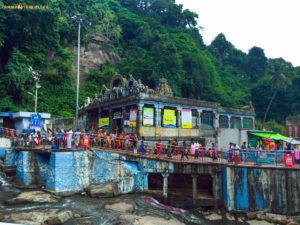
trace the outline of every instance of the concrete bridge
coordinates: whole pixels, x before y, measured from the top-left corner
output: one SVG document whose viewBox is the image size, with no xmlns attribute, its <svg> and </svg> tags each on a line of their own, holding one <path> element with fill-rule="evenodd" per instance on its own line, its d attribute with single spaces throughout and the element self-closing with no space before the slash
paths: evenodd
<svg viewBox="0 0 300 225">
<path fill-rule="evenodd" d="M 300 212 L 300 172 L 299 168 L 288 168 L 269 166 L 239 165 L 229 164 L 223 161 L 214 162 L 200 161 L 188 161 L 168 160 L 149 155 L 136 155 L 132 153 L 102 149 L 82 150 L 58 150 L 18 148 L 14 149 L 6 149 L 5 156 L 5 166 L 16 166 L 16 173 L 19 184 L 26 187 L 35 186 L 43 186 L 47 189 L 61 195 L 80 193 L 91 185 L 98 185 L 112 183 L 116 184 L 118 191 L 122 194 L 137 192 L 149 192 L 161 194 L 163 198 L 168 199 L 173 205 L 173 200 L 188 199 L 185 205 L 204 206 L 214 206 L 223 205 L 229 210 L 245 212 L 249 211 L 264 210 L 276 213 L 295 214 Z"/>
</svg>

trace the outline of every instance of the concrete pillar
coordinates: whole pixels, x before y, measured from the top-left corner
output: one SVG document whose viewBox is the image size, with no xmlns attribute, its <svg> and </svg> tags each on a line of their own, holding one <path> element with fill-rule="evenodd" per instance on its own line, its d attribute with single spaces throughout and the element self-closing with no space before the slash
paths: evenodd
<svg viewBox="0 0 300 225">
<path fill-rule="evenodd" d="M 213 198 L 215 202 L 215 208 L 219 207 L 218 206 L 217 203 L 219 198 L 218 189 L 219 189 L 218 185 L 219 183 L 217 179 L 218 179 L 218 176 L 216 175 L 212 175 L 212 184 L 213 188 L 212 186 L 213 192 Z"/>
<path fill-rule="evenodd" d="M 138 127 L 142 127 L 143 125 L 143 109 L 144 105 L 143 104 L 139 104 L 137 108 L 138 110 L 137 119 L 137 123 Z"/>
<path fill-rule="evenodd" d="M 231 116 L 228 116 L 228 128 L 231 128 Z"/>
<path fill-rule="evenodd" d="M 113 127 L 113 113 L 112 109 L 109 109 L 109 130 L 111 130 L 111 132 L 114 132 Z"/>
<path fill-rule="evenodd" d="M 162 110 L 159 105 L 155 105 L 155 111 L 156 115 L 155 118 L 156 122 L 155 120 L 155 126 L 157 127 L 161 127 L 161 110 Z"/>
<path fill-rule="evenodd" d="M 181 127 L 182 123 L 182 118 L 181 120 L 182 116 L 182 109 L 183 108 L 179 107 L 177 109 L 177 118 L 178 116 L 177 121 L 177 128 L 183 128 Z"/>
<path fill-rule="evenodd" d="M 201 115 L 203 110 L 199 109 L 197 110 L 198 114 L 198 121 L 197 122 L 199 123 L 197 124 L 200 129 L 201 127 Z"/>
<path fill-rule="evenodd" d="M 144 172 L 141 172 L 139 176 L 139 191 L 147 191 L 148 189 L 148 173 Z"/>
<path fill-rule="evenodd" d="M 214 112 L 214 124 L 213 125 L 215 129 L 218 129 L 219 127 L 219 114 L 216 112 Z"/>
<path fill-rule="evenodd" d="M 163 196 L 165 199 L 168 198 L 168 181 L 169 173 L 162 173 L 163 179 Z"/>
<path fill-rule="evenodd" d="M 124 116 L 126 112 L 126 107 L 123 106 L 122 109 L 122 121 L 123 133 L 125 128 L 124 121 Z"/>
<path fill-rule="evenodd" d="M 244 127 L 244 124 L 243 123 L 244 117 L 242 117 L 244 116 L 240 117 L 241 121 L 241 129 L 245 128 Z"/>
<path fill-rule="evenodd" d="M 193 193 L 192 191 L 193 197 L 192 195 L 193 199 L 194 204 L 197 199 L 197 180 L 198 176 L 199 175 L 195 174 L 190 175 L 192 176 L 192 189 Z"/>
<path fill-rule="evenodd" d="M 137 121 L 136 132 L 138 137 L 140 138 L 141 134 L 140 136 L 140 129 L 143 125 L 143 109 L 144 105 L 143 104 L 139 104 L 137 107 Z"/>
</svg>

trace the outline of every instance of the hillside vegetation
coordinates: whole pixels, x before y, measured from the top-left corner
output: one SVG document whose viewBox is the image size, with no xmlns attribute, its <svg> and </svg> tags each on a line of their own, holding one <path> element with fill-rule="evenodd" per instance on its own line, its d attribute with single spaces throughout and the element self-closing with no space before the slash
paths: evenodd
<svg viewBox="0 0 300 225">
<path fill-rule="evenodd" d="M 27 5 L 48 5 L 48 9 L 38 10 L 22 9 L 0 9 L 0 111 L 13 111 L 20 110 L 33 111 L 34 107 L 33 97 L 28 92 L 34 93 L 34 82 L 28 69 L 30 65 L 41 74 L 41 89 L 39 89 L 39 98 L 38 111 L 49 112 L 56 116 L 71 117 L 75 112 L 76 55 L 70 50 L 77 44 L 77 23 L 70 19 L 79 12 L 83 20 L 82 29 L 82 46 L 88 46 L 91 41 L 90 35 L 100 35 L 106 42 L 106 50 L 118 55 L 118 60 L 102 63 L 84 71 L 84 81 L 81 85 L 80 99 L 81 105 L 86 96 L 94 96 L 100 92 L 102 84 L 107 84 L 111 76 L 117 72 L 125 75 L 132 74 L 135 78 L 140 79 L 150 87 L 155 87 L 160 77 L 166 77 L 176 96 L 191 97 L 204 100 L 215 101 L 225 106 L 234 107 L 242 107 L 252 102 L 256 110 L 257 117 L 262 120 L 273 120 L 282 123 L 288 115 L 300 113 L 299 91 L 300 83 L 300 69 L 281 58 L 275 59 L 268 59 L 265 55 L 263 49 L 255 46 L 246 53 L 239 50 L 222 34 L 218 35 L 209 46 L 204 44 L 201 35 L 201 22 L 197 23 L 198 15 L 176 4 L 174 0 L 41 0 L 39 1 L 22 1 Z M 19 1 L 12 0 L 0 1 L 0 5 L 10 5 L 19 4 Z"/>
</svg>

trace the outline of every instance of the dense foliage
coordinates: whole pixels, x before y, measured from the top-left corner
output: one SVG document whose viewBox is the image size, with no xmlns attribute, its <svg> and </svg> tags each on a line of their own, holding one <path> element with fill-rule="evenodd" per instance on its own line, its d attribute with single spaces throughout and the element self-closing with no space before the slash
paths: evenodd
<svg viewBox="0 0 300 225">
<path fill-rule="evenodd" d="M 84 46 L 90 42 L 89 34 L 101 33 L 110 43 L 110 51 L 119 55 L 120 59 L 117 63 L 108 62 L 86 71 L 84 81 L 81 85 L 81 104 L 85 96 L 93 96 L 99 93 L 102 84 L 108 83 L 110 77 L 116 72 L 127 75 L 132 74 L 152 88 L 157 84 L 160 77 L 166 77 L 176 96 L 189 97 L 217 102 L 223 105 L 233 107 L 248 106 L 251 100 L 261 121 L 271 119 L 282 123 L 288 115 L 300 113 L 300 104 L 298 100 L 300 81 L 300 69 L 294 67 L 283 59 L 268 59 L 260 47 L 252 47 L 247 54 L 235 48 L 233 44 L 229 42 L 223 34 L 219 34 L 208 47 L 204 44 L 201 35 L 201 29 L 197 23 L 198 15 L 180 5 L 175 4 L 175 0 L 90 0 L 86 1 L 74 0 L 42 0 L 36 1 L 22 1 L 29 5 L 48 5 L 48 9 L 34 10 L 0 9 L 0 111 L 30 110 L 34 109 L 33 97 L 27 93 L 34 91 L 34 82 L 28 69 L 30 65 L 41 74 L 41 88 L 39 92 L 39 101 L 38 110 L 50 112 L 54 115 L 67 117 L 74 115 L 75 103 L 75 66 L 76 57 L 69 49 L 77 44 L 77 23 L 71 20 L 73 16 L 79 13 L 83 19 L 82 34 L 82 42 Z M 20 4 L 17 0 L 0 0 L 0 5 L 9 5 Z"/>
</svg>

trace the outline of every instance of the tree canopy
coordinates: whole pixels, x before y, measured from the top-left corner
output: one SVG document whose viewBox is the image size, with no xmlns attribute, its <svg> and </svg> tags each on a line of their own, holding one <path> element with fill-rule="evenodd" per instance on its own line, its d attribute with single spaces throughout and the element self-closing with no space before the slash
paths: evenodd
<svg viewBox="0 0 300 225">
<path fill-rule="evenodd" d="M 297 100 L 299 96 L 298 90 L 300 83 L 300 69 L 294 67 L 283 59 L 268 59 L 265 55 L 263 49 L 255 46 L 245 53 L 236 48 L 223 34 L 219 34 L 208 46 L 203 43 L 200 26 L 197 14 L 175 3 L 175 0 L 91 0 L 87 1 L 73 0 L 40 0 L 38 5 L 48 5 L 48 9 L 40 10 L 16 10 L 0 9 L 0 93 L 1 99 L 0 110 L 5 111 L 25 110 L 34 111 L 33 97 L 27 94 L 34 90 L 34 83 L 28 69 L 30 65 L 41 73 L 41 88 L 39 92 L 39 103 L 38 110 L 49 112 L 56 116 L 73 116 L 75 108 L 75 84 L 76 78 L 75 65 L 76 57 L 71 50 L 77 44 L 77 24 L 71 18 L 79 13 L 82 19 L 88 21 L 88 25 L 82 25 L 82 45 L 87 47 L 91 42 L 90 35 L 100 33 L 108 42 L 107 48 L 119 57 L 117 61 L 107 61 L 83 72 L 84 78 L 81 83 L 80 104 L 84 102 L 84 97 L 99 94 L 102 84 L 107 84 L 111 76 L 117 72 L 125 75 L 131 74 L 153 88 L 158 82 L 161 77 L 166 77 L 176 96 L 214 101 L 225 106 L 240 107 L 247 105 L 252 101 L 257 113 L 258 118 L 263 119 L 267 110 L 267 119 L 283 122 L 288 115 L 300 113 L 300 105 Z M 18 1 L 1 0 L 0 4 L 7 5 L 18 4 Z M 35 3 L 26 0 L 27 5 Z M 282 81 L 283 76 L 287 85 Z"/>
</svg>

